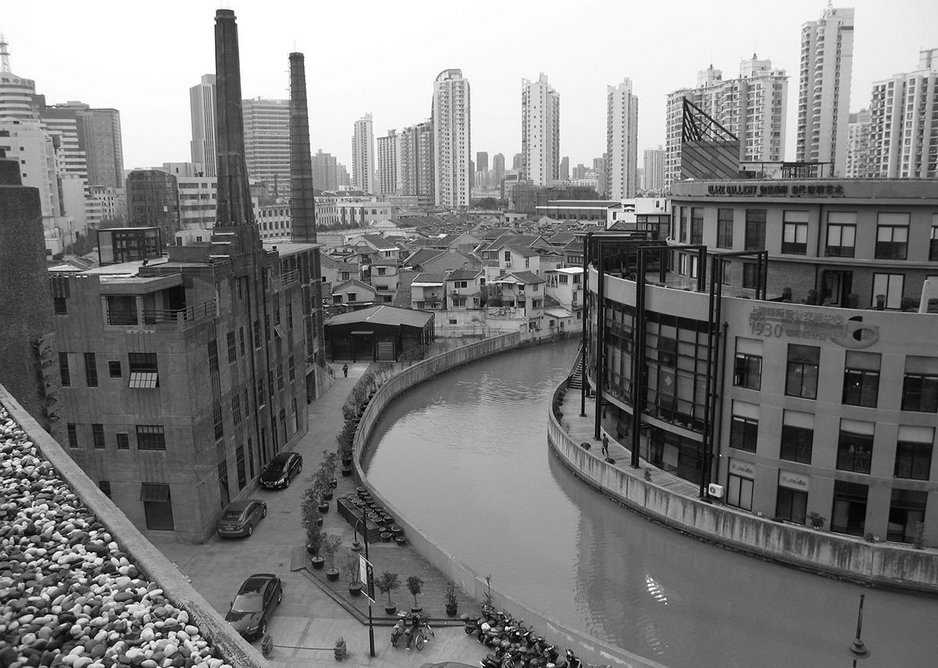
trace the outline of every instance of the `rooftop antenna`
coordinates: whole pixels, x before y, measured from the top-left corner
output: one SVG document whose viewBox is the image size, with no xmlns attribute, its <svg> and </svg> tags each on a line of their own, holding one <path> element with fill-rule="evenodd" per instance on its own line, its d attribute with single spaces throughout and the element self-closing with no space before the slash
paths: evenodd
<svg viewBox="0 0 938 668">
<path fill-rule="evenodd" d="M 2 64 L 0 64 L 0 71 L 10 73 L 11 71 L 9 59 L 8 43 L 7 43 L 3 34 L 0 34 L 0 58 L 2 58 Z"/>
</svg>

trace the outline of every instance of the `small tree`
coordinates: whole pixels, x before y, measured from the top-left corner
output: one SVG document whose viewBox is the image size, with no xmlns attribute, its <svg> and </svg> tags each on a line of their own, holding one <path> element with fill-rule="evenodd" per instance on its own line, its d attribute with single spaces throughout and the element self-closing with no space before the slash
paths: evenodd
<svg viewBox="0 0 938 668">
<path fill-rule="evenodd" d="M 400 582 L 398 574 L 385 570 L 375 582 L 375 585 L 382 594 L 387 594 L 388 606 L 394 605 L 391 599 L 391 592 L 399 588 L 401 583 Z"/>
<path fill-rule="evenodd" d="M 341 431 L 336 438 L 338 446 L 338 454 L 342 459 L 347 460 L 352 458 L 354 437 L 357 427 L 353 419 L 346 419 Z"/>
<path fill-rule="evenodd" d="M 418 576 L 410 576 L 407 580 L 407 587 L 414 600 L 414 608 L 419 608 L 417 597 L 421 594 L 424 581 Z"/>
<path fill-rule="evenodd" d="M 321 548 L 322 555 L 326 562 L 330 570 L 335 569 L 335 557 L 338 550 L 341 545 L 341 537 L 323 531 L 321 543 Z"/>
<path fill-rule="evenodd" d="M 323 460 L 321 464 L 321 469 L 328 484 L 335 476 L 335 473 L 338 457 L 337 453 L 331 452 L 324 452 L 323 456 Z"/>
<path fill-rule="evenodd" d="M 361 584 L 359 576 L 359 558 L 357 554 L 349 552 L 342 561 L 341 570 L 348 580 L 349 585 Z"/>
<path fill-rule="evenodd" d="M 318 509 L 319 499 L 320 495 L 315 485 L 310 485 L 304 492 L 301 504 L 301 523 L 306 531 L 306 535 L 307 547 L 311 554 L 317 555 L 322 543 L 321 526 L 320 522 L 321 514 Z"/>
</svg>

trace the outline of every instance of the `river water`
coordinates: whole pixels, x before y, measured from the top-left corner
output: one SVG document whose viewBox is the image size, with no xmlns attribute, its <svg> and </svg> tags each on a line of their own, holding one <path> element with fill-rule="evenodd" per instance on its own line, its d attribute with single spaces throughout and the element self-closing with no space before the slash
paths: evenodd
<svg viewBox="0 0 938 668">
<path fill-rule="evenodd" d="M 545 428 L 551 393 L 573 364 L 577 344 L 571 340 L 509 353 L 463 367 L 418 387 L 392 403 L 375 428 L 376 443 L 365 463 L 369 481 L 428 536 L 482 575 L 491 574 L 494 586 L 568 626 L 674 668 L 852 666 L 847 648 L 855 635 L 859 594 L 866 593 L 862 636 L 872 655 L 859 666 L 938 667 L 938 599 L 868 588 L 794 570 L 707 544 L 644 519 L 580 483 L 549 451 Z"/>
</svg>

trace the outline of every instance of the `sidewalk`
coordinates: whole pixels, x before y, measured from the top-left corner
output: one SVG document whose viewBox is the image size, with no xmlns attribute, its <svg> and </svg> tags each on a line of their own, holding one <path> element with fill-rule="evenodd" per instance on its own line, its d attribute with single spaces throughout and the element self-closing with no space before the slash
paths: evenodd
<svg viewBox="0 0 938 668">
<path fill-rule="evenodd" d="M 277 491 L 255 489 L 249 496 L 267 501 L 268 515 L 249 538 L 224 540 L 215 536 L 200 546 L 166 541 L 153 543 L 189 577 L 194 587 L 224 616 L 240 584 L 253 572 L 274 572 L 284 580 L 284 598 L 268 626 L 275 645 L 270 663 L 279 668 L 298 668 L 325 661 L 334 662 L 332 649 L 339 635 L 346 639 L 349 653 L 344 662 L 353 666 L 416 666 L 425 662 L 456 661 L 475 665 L 485 654 L 486 648 L 464 634 L 462 624 L 446 626 L 442 600 L 447 580 L 408 545 L 377 543 L 368 547 L 376 575 L 386 570 L 398 573 L 402 586 L 391 595 L 400 610 L 409 610 L 413 602 L 406 588 L 406 577 L 418 574 L 425 582 L 419 601 L 436 634 L 421 652 L 393 648 L 389 641 L 390 626 L 396 618 L 387 617 L 380 592 L 373 608 L 376 657 L 370 657 L 366 598 L 349 596 L 345 580 L 327 584 L 322 572 L 309 569 L 299 517 L 300 499 L 318 468 L 324 452 L 336 451 L 336 437 L 343 423 L 342 404 L 369 364 L 363 362 L 349 365 L 349 376 L 345 378 L 336 364 L 337 378 L 318 400 L 308 406 L 309 430 L 293 449 L 304 457 L 304 470 L 289 488 Z M 339 564 L 348 552 L 353 539 L 353 528 L 337 513 L 334 499 L 324 517 L 323 530 L 340 536 L 343 542 L 336 559 Z M 336 498 L 356 491 L 355 478 L 339 477 Z M 478 606 L 459 593 L 459 613 L 477 614 Z"/>
</svg>

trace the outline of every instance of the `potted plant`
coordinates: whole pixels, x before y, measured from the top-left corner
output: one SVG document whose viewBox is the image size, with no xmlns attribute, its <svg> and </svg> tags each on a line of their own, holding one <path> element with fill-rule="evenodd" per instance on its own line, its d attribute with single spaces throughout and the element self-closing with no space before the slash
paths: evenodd
<svg viewBox="0 0 938 668">
<path fill-rule="evenodd" d="M 359 578 L 359 557 L 354 553 L 350 552 L 345 558 L 342 563 L 342 571 L 345 575 L 348 581 L 348 588 L 350 596 L 358 596 L 361 592 L 362 584 Z"/>
<path fill-rule="evenodd" d="M 418 576 L 411 576 L 407 578 L 407 587 L 414 600 L 414 605 L 411 612 L 421 612 L 422 608 L 419 606 L 417 598 L 422 593 L 423 580 Z"/>
<path fill-rule="evenodd" d="M 333 452 L 325 452 L 323 456 L 323 460 L 321 464 L 321 468 L 323 472 L 324 477 L 328 483 L 328 490 L 335 489 L 338 481 L 335 477 L 338 459 L 338 454 Z M 331 490 L 329 493 L 331 498 Z"/>
<path fill-rule="evenodd" d="M 261 644 L 261 648 L 262 654 L 264 658 L 268 658 L 271 656 L 273 649 L 273 642 L 272 637 L 269 633 L 265 633 L 262 639 Z"/>
<path fill-rule="evenodd" d="M 312 564 L 314 568 L 322 568 L 324 561 L 319 552 L 322 542 L 322 516 L 318 509 L 318 495 L 314 485 L 310 485 L 304 492 L 301 504 L 301 523 L 306 531 L 306 545 L 307 551 L 312 557 Z"/>
<path fill-rule="evenodd" d="M 339 576 L 339 571 L 335 566 L 335 556 L 337 551 L 341 544 L 340 536 L 324 533 L 322 538 L 320 551 L 327 565 L 326 576 L 329 581 L 336 581 Z"/>
<path fill-rule="evenodd" d="M 401 584 L 397 573 L 385 571 L 375 580 L 375 585 L 381 593 L 387 595 L 387 602 L 385 605 L 385 613 L 389 615 L 396 613 L 397 605 L 391 600 L 391 592 L 399 588 Z"/>
<path fill-rule="evenodd" d="M 334 655 L 336 660 L 340 661 L 347 656 L 347 645 L 343 636 L 339 636 L 335 643 L 334 650 Z"/>
<path fill-rule="evenodd" d="M 331 498 L 331 488 L 322 468 L 315 474 L 313 485 L 318 501 L 317 507 L 320 513 L 325 514 L 329 509 L 328 500 L 324 497 L 328 493 Z"/>
<path fill-rule="evenodd" d="M 815 511 L 811 511 L 808 515 L 808 519 L 813 529 L 822 530 L 827 519 Z"/>
<path fill-rule="evenodd" d="M 445 611 L 448 616 L 452 617 L 456 616 L 458 609 L 458 600 L 457 600 L 455 584 L 453 582 L 449 582 L 444 595 Z"/>
</svg>

